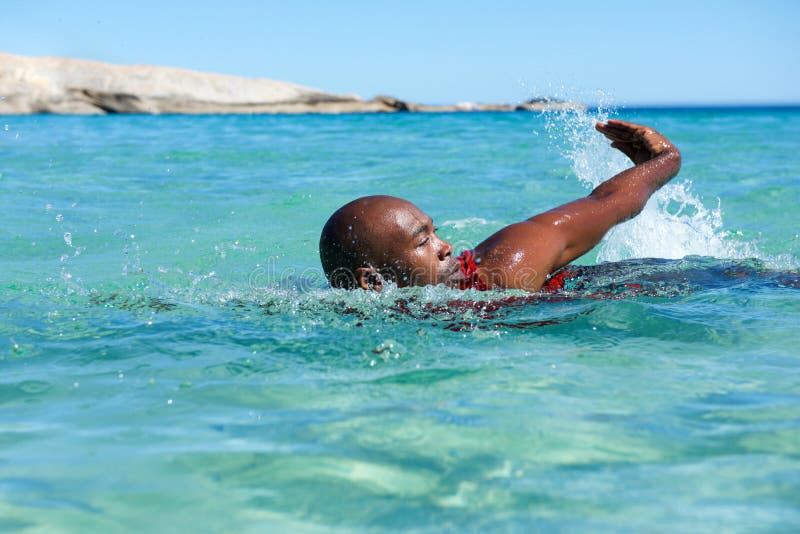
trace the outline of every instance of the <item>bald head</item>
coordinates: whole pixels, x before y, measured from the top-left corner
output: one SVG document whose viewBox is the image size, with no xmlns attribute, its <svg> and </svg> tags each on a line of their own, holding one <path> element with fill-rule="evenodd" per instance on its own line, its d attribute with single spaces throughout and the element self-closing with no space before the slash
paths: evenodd
<svg viewBox="0 0 800 534">
<path fill-rule="evenodd" d="M 388 196 L 367 196 L 355 200 L 343 206 L 332 215 L 324 226 L 320 240 L 320 257 L 326 275 L 334 287 L 349 287 L 353 285 L 352 273 L 359 268 L 370 267 L 379 268 L 384 263 L 389 236 L 396 225 L 398 214 L 416 208 L 413 204 L 402 199 Z"/>
<path fill-rule="evenodd" d="M 412 203 L 399 198 L 388 196 L 366 196 L 353 201 L 338 209 L 325 224 L 320 239 L 320 256 L 323 268 L 332 286 L 350 288 L 359 286 L 359 270 L 371 270 L 380 278 L 394 281 L 401 285 L 420 285 L 428 283 L 438 283 L 439 271 L 452 270 L 452 247 L 437 237 L 431 219 Z"/>
</svg>

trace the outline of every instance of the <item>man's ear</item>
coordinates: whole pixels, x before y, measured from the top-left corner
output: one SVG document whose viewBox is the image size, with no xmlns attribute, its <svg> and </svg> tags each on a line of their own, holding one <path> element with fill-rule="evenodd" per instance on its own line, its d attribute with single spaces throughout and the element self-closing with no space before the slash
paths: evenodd
<svg viewBox="0 0 800 534">
<path fill-rule="evenodd" d="M 379 292 L 382 290 L 383 284 L 383 278 L 379 272 L 372 267 L 364 267 L 360 268 L 356 268 L 354 271 L 357 285 L 366 290 L 373 290 Z"/>
</svg>

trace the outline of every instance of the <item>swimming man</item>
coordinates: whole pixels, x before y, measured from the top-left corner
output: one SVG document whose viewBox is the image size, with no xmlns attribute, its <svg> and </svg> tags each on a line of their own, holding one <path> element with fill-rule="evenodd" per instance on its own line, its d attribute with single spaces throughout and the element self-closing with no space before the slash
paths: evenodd
<svg viewBox="0 0 800 534">
<path fill-rule="evenodd" d="M 324 226 L 320 240 L 320 255 L 324 271 L 332 286 L 380 291 L 388 280 L 400 287 L 445 284 L 452 287 L 481 289 L 512 288 L 536 291 L 552 288 L 559 269 L 592 249 L 612 227 L 639 214 L 650 196 L 678 173 L 681 165 L 681 153 L 669 140 L 651 128 L 619 120 L 610 120 L 605 124 L 597 123 L 595 128 L 612 141 L 611 145 L 629 157 L 635 165 L 601 184 L 587 196 L 501 229 L 471 250 L 453 257 L 453 246 L 437 236 L 432 219 L 409 201 L 389 196 L 366 196 L 350 202 L 335 212 Z"/>
</svg>

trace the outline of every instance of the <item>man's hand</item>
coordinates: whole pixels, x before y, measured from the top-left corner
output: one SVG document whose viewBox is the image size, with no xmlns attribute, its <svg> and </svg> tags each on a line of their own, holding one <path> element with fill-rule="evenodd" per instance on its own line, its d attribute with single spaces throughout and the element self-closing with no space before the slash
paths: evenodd
<svg viewBox="0 0 800 534">
<path fill-rule="evenodd" d="M 605 124 L 597 122 L 595 128 L 612 141 L 611 146 L 619 150 L 629 157 L 637 165 L 649 161 L 665 151 L 678 149 L 663 136 L 651 128 L 633 123 L 619 120 L 612 119 Z"/>
</svg>

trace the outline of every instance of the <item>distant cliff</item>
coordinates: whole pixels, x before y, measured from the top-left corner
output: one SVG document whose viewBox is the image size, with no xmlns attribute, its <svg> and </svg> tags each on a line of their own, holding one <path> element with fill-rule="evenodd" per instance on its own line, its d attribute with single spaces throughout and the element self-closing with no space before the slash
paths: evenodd
<svg viewBox="0 0 800 534">
<path fill-rule="evenodd" d="M 535 99 L 518 105 L 469 103 L 450 106 L 429 106 L 411 103 L 387 96 L 379 96 L 367 101 L 355 95 L 338 95 L 286 82 L 206 73 L 166 67 L 139 65 L 116 65 L 93 61 L 53 57 L 33 58 L 0 53 L 0 115 L 40 113 L 69 114 L 139 113 L 150 114 L 172 113 L 191 114 L 214 113 L 308 113 L 486 111 L 544 110 L 581 107 L 577 104 L 546 99 Z"/>
</svg>

